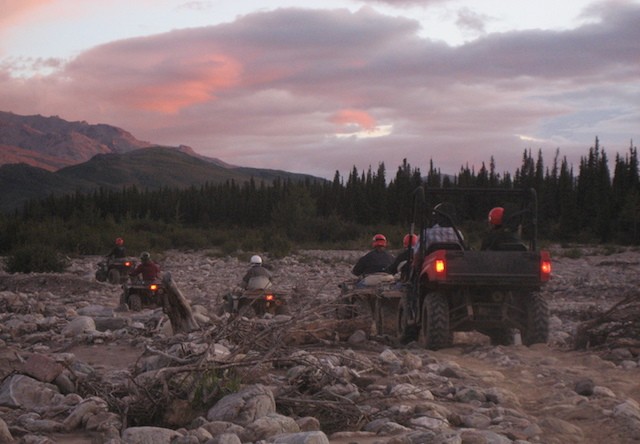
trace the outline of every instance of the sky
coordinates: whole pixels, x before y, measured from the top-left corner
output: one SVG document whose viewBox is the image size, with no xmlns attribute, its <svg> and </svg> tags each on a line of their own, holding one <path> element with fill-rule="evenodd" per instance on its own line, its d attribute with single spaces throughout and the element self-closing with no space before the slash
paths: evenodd
<svg viewBox="0 0 640 444">
<path fill-rule="evenodd" d="M 640 0 L 313 0 L 299 1 L 277 0 L 0 0 L 0 110 L 25 115 L 58 116 L 67 120 L 114 125 L 132 133 L 138 139 L 169 146 L 188 145 L 198 153 L 240 166 L 279 169 L 332 179 L 337 171 L 344 178 L 354 169 L 376 171 L 383 162 L 390 180 L 404 159 L 425 173 L 431 162 L 445 174 L 455 174 L 465 165 L 477 170 L 493 158 L 498 173 L 514 172 L 521 164 L 524 151 L 542 152 L 546 167 L 551 167 L 557 151 L 576 169 L 597 139 L 609 158 L 626 154 L 640 136 Z"/>
</svg>

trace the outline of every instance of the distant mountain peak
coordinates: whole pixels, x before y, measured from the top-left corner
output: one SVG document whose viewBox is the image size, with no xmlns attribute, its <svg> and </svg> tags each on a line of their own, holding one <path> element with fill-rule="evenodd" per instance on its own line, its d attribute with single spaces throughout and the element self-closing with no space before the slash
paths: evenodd
<svg viewBox="0 0 640 444">
<path fill-rule="evenodd" d="M 24 116 L 0 111 L 0 165 L 14 163 L 24 163 L 51 171 L 55 171 L 63 167 L 88 161 L 97 154 L 129 152 L 133 150 L 153 146 L 150 142 L 140 141 L 128 132 L 114 126 L 103 124 L 90 124 L 85 121 L 69 122 L 57 116 L 46 117 L 39 115 Z"/>
</svg>

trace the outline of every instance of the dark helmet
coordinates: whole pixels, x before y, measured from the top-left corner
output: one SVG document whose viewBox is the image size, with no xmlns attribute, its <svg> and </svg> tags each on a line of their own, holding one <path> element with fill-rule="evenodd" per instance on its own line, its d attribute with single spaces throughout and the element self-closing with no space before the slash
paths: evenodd
<svg viewBox="0 0 640 444">
<path fill-rule="evenodd" d="M 491 225 L 495 227 L 498 227 L 502 225 L 503 221 L 504 212 L 504 208 L 500 207 L 496 207 L 491 209 L 488 215 L 488 220 Z"/>
<path fill-rule="evenodd" d="M 115 239 L 115 244 L 118 246 L 122 246 L 124 243 L 124 239 L 120 237 L 119 237 Z"/>
<path fill-rule="evenodd" d="M 387 241 L 386 237 L 382 234 L 377 234 L 373 237 L 372 242 L 372 247 L 376 248 L 377 247 L 386 247 L 387 245 Z"/>
<path fill-rule="evenodd" d="M 142 252 L 140 258 L 142 262 L 149 262 L 150 260 L 150 253 L 146 252 Z"/>
</svg>

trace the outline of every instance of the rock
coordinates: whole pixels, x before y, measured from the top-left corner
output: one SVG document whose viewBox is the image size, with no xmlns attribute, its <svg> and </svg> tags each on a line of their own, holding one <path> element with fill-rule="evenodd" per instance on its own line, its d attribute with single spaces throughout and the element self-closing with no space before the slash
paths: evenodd
<svg viewBox="0 0 640 444">
<path fill-rule="evenodd" d="M 0 443 L 13 443 L 14 441 L 13 437 L 10 432 L 8 427 L 5 421 L 0 417 Z"/>
<path fill-rule="evenodd" d="M 577 394 L 585 396 L 589 396 L 593 395 L 595 386 L 594 382 L 590 379 L 583 379 L 576 382 L 574 389 Z"/>
<path fill-rule="evenodd" d="M 63 371 L 63 367 L 52 359 L 41 354 L 32 354 L 27 360 L 24 365 L 23 370 L 25 374 L 34 378 L 40 381 L 49 383 L 55 380 Z"/>
<path fill-rule="evenodd" d="M 295 433 L 301 431 L 294 419 L 275 413 L 270 413 L 257 419 L 245 427 L 245 430 L 241 437 L 242 441 L 247 441 L 254 442 L 260 440 L 269 438 L 276 435 L 280 435 L 284 433 Z"/>
<path fill-rule="evenodd" d="M 61 331 L 64 336 L 75 336 L 80 335 L 84 333 L 90 333 L 96 331 L 96 326 L 93 318 L 86 316 L 79 316 L 74 319 Z"/>
<path fill-rule="evenodd" d="M 275 413 L 275 401 L 272 392 L 261 384 L 257 384 L 245 388 L 236 393 L 226 396 L 219 401 L 208 411 L 206 416 L 209 421 L 229 421 L 240 425 L 245 426 L 258 419 L 271 413 Z"/>
<path fill-rule="evenodd" d="M 60 395 L 56 387 L 52 385 L 43 383 L 25 375 L 13 375 L 6 379 L 0 387 L 0 406 L 5 406 L 13 408 L 34 409 L 44 409 L 51 404 L 56 397 Z"/>
<path fill-rule="evenodd" d="M 275 444 L 329 444 L 329 439 L 323 432 L 319 431 L 312 431 L 308 432 L 304 432 L 276 436 L 270 439 L 270 443 Z"/>
<path fill-rule="evenodd" d="M 172 444 L 173 440 L 181 437 L 182 435 L 176 431 L 164 428 L 154 427 L 132 427 L 125 429 L 122 435 L 122 442 L 128 444 Z"/>
</svg>

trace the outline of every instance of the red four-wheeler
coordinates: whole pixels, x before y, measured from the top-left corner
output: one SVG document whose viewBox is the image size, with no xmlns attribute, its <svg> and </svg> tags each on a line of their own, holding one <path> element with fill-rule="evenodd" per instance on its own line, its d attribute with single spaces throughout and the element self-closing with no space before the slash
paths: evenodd
<svg viewBox="0 0 640 444">
<path fill-rule="evenodd" d="M 415 194 L 413 231 L 418 225 L 419 243 L 411 258 L 411 273 L 398 308 L 398 332 L 404 341 L 416 340 L 429 350 L 452 346 L 454 331 L 475 331 L 488 335 L 493 345 L 508 345 L 514 342 L 516 330 L 520 332 L 522 343 L 528 345 L 547 342 L 549 333 L 548 306 L 540 291 L 542 286 L 550 279 L 551 269 L 550 253 L 537 249 L 537 199 L 535 190 L 475 189 L 452 188 L 430 189 L 419 188 Z M 471 208 L 485 217 L 492 206 L 505 205 L 504 228 L 519 231 L 522 242 L 507 243 L 499 250 L 474 250 L 469 247 L 456 223 L 455 204 L 442 202 L 432 206 L 443 194 L 465 208 Z"/>
</svg>

